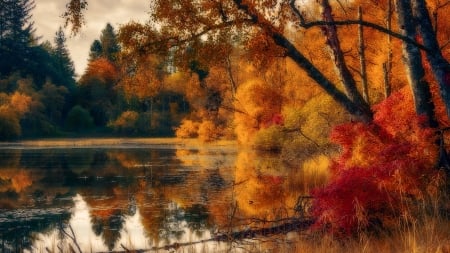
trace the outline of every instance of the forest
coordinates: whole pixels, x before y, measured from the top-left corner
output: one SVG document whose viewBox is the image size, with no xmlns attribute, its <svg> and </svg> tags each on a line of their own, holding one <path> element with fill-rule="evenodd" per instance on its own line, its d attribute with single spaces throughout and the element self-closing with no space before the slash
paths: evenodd
<svg viewBox="0 0 450 253">
<path fill-rule="evenodd" d="M 175 136 L 179 138 L 197 138 L 202 141 L 235 140 L 241 145 L 261 151 L 278 153 L 287 164 L 301 164 L 312 157 L 319 158 L 319 166 L 330 168 L 328 183 L 312 191 L 313 228 L 339 236 L 355 235 L 363 231 L 375 232 L 395 229 L 399 224 L 414 223 L 426 212 L 436 212 L 448 219 L 450 208 L 448 204 L 450 165 L 448 153 L 450 118 L 450 14 L 450 1 L 434 0 L 329 1 L 221 0 L 154 0 L 150 6 L 149 22 L 144 23 L 130 22 L 115 28 L 107 23 L 98 38 L 91 44 L 88 66 L 78 79 L 75 74 L 72 60 L 65 44 L 66 36 L 63 28 L 57 31 L 53 42 L 41 42 L 33 30 L 32 16 L 33 0 L 2 0 L 0 7 L 0 140 L 15 140 L 19 138 L 105 136 Z M 63 23 L 74 37 L 83 29 L 85 12 L 89 10 L 89 0 L 71 0 L 67 5 Z"/>
</svg>

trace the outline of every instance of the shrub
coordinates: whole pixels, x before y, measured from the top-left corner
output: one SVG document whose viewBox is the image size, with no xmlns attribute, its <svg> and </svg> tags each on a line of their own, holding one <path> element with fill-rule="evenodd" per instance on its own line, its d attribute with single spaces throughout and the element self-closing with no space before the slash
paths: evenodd
<svg viewBox="0 0 450 253">
<path fill-rule="evenodd" d="M 404 90 L 390 96 L 386 101 L 374 107 L 375 114 L 373 122 L 369 124 L 357 123 L 348 123 L 334 127 L 330 139 L 342 147 L 342 153 L 331 165 L 332 176 L 329 184 L 323 188 L 313 190 L 313 213 L 316 218 L 316 227 L 323 228 L 332 233 L 344 235 L 353 234 L 362 229 L 368 229 L 379 226 L 389 228 L 393 221 L 398 221 L 402 217 L 409 217 L 414 214 L 414 202 L 426 198 L 430 187 L 434 182 L 438 174 L 434 167 L 437 156 L 437 148 L 435 144 L 434 131 L 430 128 L 423 127 L 423 118 L 416 116 L 412 104 L 412 97 Z M 394 120 L 392 115 L 396 116 Z"/>
<path fill-rule="evenodd" d="M 78 105 L 75 105 L 69 112 L 66 119 L 66 125 L 67 129 L 79 132 L 82 131 L 87 130 L 93 127 L 94 126 L 93 119 L 88 111 L 82 107 Z"/>
<path fill-rule="evenodd" d="M 282 148 L 285 140 L 285 134 L 284 129 L 280 126 L 274 125 L 270 126 L 270 127 L 259 130 L 256 134 L 254 138 L 254 140 L 253 147 L 258 150 L 267 151 L 274 151 L 276 152 L 281 151 Z"/>
</svg>

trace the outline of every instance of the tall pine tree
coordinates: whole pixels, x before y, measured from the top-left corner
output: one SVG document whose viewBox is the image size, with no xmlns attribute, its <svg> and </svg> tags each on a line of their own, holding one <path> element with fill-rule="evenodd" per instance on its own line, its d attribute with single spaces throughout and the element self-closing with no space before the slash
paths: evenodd
<svg viewBox="0 0 450 253">
<path fill-rule="evenodd" d="M 66 38 L 63 29 L 60 27 L 56 33 L 54 40 L 55 46 L 53 54 L 55 59 L 55 67 L 58 74 L 63 78 L 60 81 L 62 85 L 66 86 L 69 90 L 73 90 L 75 87 L 75 73 L 74 66 L 73 62 L 70 57 L 69 52 L 66 46 Z"/>
<path fill-rule="evenodd" d="M 117 55 L 120 51 L 120 47 L 117 40 L 117 35 L 112 26 L 108 23 L 104 29 L 103 29 L 100 37 L 100 41 L 102 50 L 102 55 L 110 61 L 114 63 L 117 59 Z"/>
<path fill-rule="evenodd" d="M 25 67 L 27 62 L 30 58 L 30 47 L 33 40 L 32 38 L 33 28 L 33 22 L 31 22 L 31 12 L 35 5 L 33 0 L 0 0 L 0 56 L 0 75 L 7 75 L 12 72 L 19 70 Z"/>
<path fill-rule="evenodd" d="M 100 41 L 98 40 L 96 40 L 91 44 L 89 56 L 89 61 L 92 61 L 97 59 L 102 56 L 102 46 Z"/>
</svg>

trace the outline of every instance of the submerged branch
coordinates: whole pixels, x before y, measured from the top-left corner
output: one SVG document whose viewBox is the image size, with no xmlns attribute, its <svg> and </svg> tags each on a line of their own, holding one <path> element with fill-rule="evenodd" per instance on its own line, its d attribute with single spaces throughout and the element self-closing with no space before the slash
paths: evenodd
<svg viewBox="0 0 450 253">
<path fill-rule="evenodd" d="M 236 240 L 253 239 L 260 236 L 270 236 L 280 234 L 285 234 L 289 232 L 296 231 L 304 231 L 308 229 L 315 221 L 311 219 L 306 219 L 299 218 L 295 219 L 291 219 L 287 222 L 275 226 L 252 229 L 247 229 L 229 233 L 219 234 L 209 239 L 190 242 L 182 243 L 175 243 L 159 247 L 153 247 L 150 249 L 144 249 L 130 250 L 125 248 L 121 251 L 107 251 L 113 253 L 120 253 L 135 252 L 139 253 L 152 252 L 156 252 L 160 250 L 176 250 L 182 247 L 190 246 L 203 243 L 210 242 L 231 242 Z M 99 253 L 107 253 L 105 252 L 96 252 Z"/>
</svg>

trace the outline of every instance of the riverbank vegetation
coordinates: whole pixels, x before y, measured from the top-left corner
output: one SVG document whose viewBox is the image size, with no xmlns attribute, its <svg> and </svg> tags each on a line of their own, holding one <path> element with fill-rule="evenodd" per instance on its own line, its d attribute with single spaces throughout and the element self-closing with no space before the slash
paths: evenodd
<svg viewBox="0 0 450 253">
<path fill-rule="evenodd" d="M 133 22 L 121 25 L 116 31 L 109 23 L 91 45 L 88 67 L 77 81 L 65 44 L 65 36 L 62 29 L 56 32 L 54 43 L 38 41 L 33 33 L 30 13 L 31 1 L 9 2 L 1 7 L 6 20 L 17 20 L 21 26 L 1 25 L 2 51 L 12 54 L 1 58 L 0 91 L 0 138 L 4 140 L 23 137 L 68 136 L 79 134 L 133 136 L 176 136 L 180 138 L 197 138 L 205 142 L 234 139 L 241 145 L 261 151 L 279 154 L 285 163 L 305 172 L 309 166 L 327 170 L 326 181 L 304 194 L 312 197 L 310 213 L 313 223 L 311 230 L 327 234 L 319 239 L 323 248 L 326 241 L 338 252 L 345 249 L 337 241 L 353 238 L 349 243 L 368 250 L 415 251 L 445 252 L 449 247 L 446 239 L 436 246 L 430 246 L 436 239 L 448 236 L 442 228 L 448 224 L 450 208 L 448 204 L 450 163 L 447 151 L 450 108 L 449 16 L 444 14 L 450 9 L 449 2 L 440 0 L 354 1 L 255 1 L 166 0 L 153 2 L 149 22 L 144 24 Z M 64 15 L 75 33 L 80 30 L 87 1 L 71 0 Z M 259 189 L 258 184 L 280 183 L 281 178 L 258 171 L 253 189 L 248 189 L 241 194 L 249 194 Z M 372 241 L 394 235 L 400 246 L 385 240 L 372 246 Z M 317 245 L 307 243 L 299 246 L 300 251 Z M 416 236 L 422 232 L 436 235 L 430 238 Z M 12 9 L 22 10 L 18 15 Z"/>
</svg>

